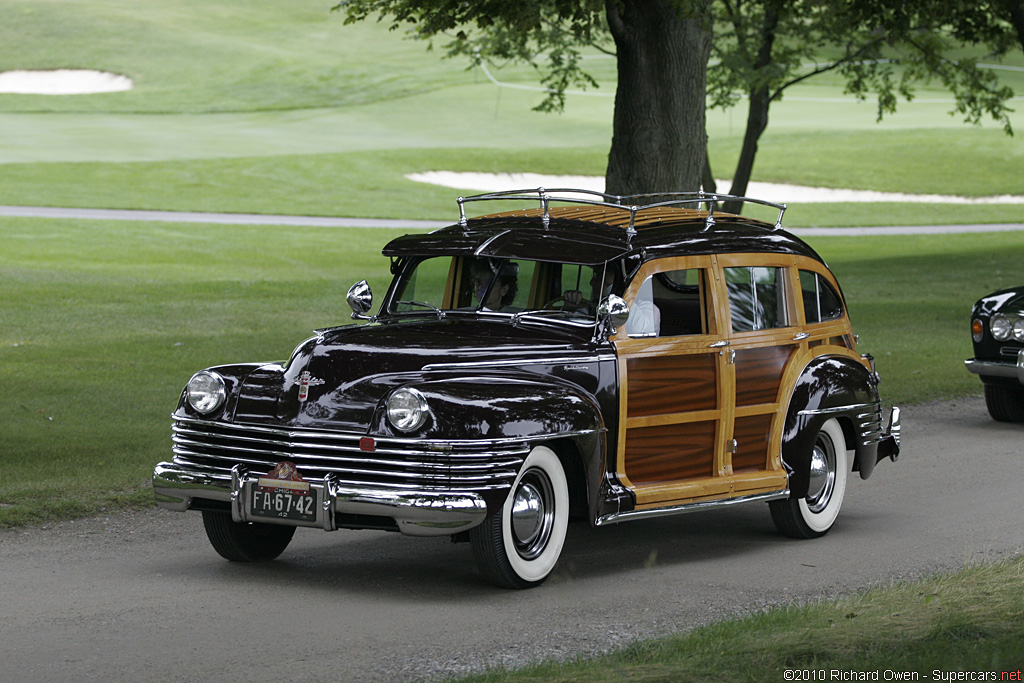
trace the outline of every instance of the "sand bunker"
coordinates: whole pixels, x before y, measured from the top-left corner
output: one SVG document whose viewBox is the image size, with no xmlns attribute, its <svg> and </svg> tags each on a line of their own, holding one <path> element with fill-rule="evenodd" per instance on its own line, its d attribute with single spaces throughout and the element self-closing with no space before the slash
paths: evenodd
<svg viewBox="0 0 1024 683">
<path fill-rule="evenodd" d="M 130 90 L 133 86 L 132 80 L 125 76 L 117 74 L 92 70 L 61 69 L 57 70 L 19 70 L 0 72 L 0 93 L 15 94 L 58 95 L 90 94 L 125 91 Z"/>
<path fill-rule="evenodd" d="M 904 202 L 927 203 L 982 204 L 1024 204 L 1024 196 L 1007 195 L 986 197 L 971 197 L 925 194 L 911 194 L 811 187 L 785 184 L 750 182 L 746 195 L 760 199 L 781 203 L 842 202 Z M 605 179 L 595 176 L 550 176 L 528 173 L 516 173 L 502 174 L 435 171 L 434 172 L 407 174 L 406 179 L 458 189 L 486 192 L 524 188 L 570 188 L 603 191 Z M 729 180 L 717 180 L 719 191 L 725 193 L 731 184 Z"/>
</svg>

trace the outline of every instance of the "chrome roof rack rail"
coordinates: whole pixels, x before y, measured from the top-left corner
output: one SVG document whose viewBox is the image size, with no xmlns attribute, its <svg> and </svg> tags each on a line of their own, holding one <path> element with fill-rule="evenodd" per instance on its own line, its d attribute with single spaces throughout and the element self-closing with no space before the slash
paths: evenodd
<svg viewBox="0 0 1024 683">
<path fill-rule="evenodd" d="M 482 201 L 539 201 L 543 210 L 543 224 L 547 227 L 550 223 L 550 203 L 554 202 L 629 209 L 630 219 L 626 232 L 630 238 L 636 234 L 636 221 L 637 215 L 655 208 L 705 204 L 707 212 L 704 231 L 715 225 L 715 210 L 719 202 L 736 201 L 761 205 L 777 209 L 779 213 L 774 226 L 775 230 L 781 229 L 782 219 L 788 205 L 754 198 L 715 193 L 695 192 L 672 192 L 629 195 L 614 195 L 591 190 L 572 188 L 539 188 L 491 192 L 457 199 L 460 212 L 459 226 L 468 226 L 464 203 Z M 660 198 L 662 201 L 648 201 Z"/>
</svg>

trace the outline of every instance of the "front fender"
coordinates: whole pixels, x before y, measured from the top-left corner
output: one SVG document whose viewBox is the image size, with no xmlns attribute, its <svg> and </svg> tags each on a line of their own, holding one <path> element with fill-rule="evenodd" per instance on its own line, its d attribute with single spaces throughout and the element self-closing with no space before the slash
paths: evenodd
<svg viewBox="0 0 1024 683">
<path fill-rule="evenodd" d="M 792 393 L 783 435 L 782 457 L 789 474 L 790 491 L 793 498 L 802 498 L 807 495 L 810 461 L 816 436 L 827 420 L 837 418 L 842 426 L 848 447 L 856 450 L 854 466 L 865 480 L 870 475 L 877 458 L 878 436 L 881 432 L 881 419 L 876 377 L 869 368 L 852 358 L 844 356 L 821 356 L 812 360 L 801 373 Z"/>
<path fill-rule="evenodd" d="M 431 415 L 423 428 L 413 436 L 417 438 L 446 440 L 529 438 L 550 436 L 554 437 L 605 431 L 604 424 L 599 407 L 593 397 L 574 386 L 549 380 L 545 383 L 509 377 L 476 377 L 419 381 L 405 385 L 418 389 L 427 400 Z M 397 436 L 409 436 L 395 433 L 386 420 L 384 400 L 374 421 L 376 434 L 393 433 Z"/>
<path fill-rule="evenodd" d="M 598 404 L 590 394 L 574 385 L 549 377 L 542 383 L 529 379 L 502 377 L 475 377 L 452 379 L 422 380 L 406 384 L 419 390 L 427 400 L 430 413 L 427 424 L 412 437 L 440 441 L 520 439 L 530 441 L 543 441 L 558 453 L 570 482 L 570 497 L 576 514 L 596 520 L 607 453 L 606 427 Z M 386 420 L 384 399 L 374 420 L 374 432 L 380 434 L 395 433 Z"/>
</svg>

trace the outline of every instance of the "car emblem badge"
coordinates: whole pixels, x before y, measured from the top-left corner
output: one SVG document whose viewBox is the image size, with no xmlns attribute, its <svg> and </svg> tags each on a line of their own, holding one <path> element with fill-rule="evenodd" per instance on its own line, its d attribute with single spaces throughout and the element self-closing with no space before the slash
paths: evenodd
<svg viewBox="0 0 1024 683">
<path fill-rule="evenodd" d="M 298 401 L 305 402 L 308 397 L 309 387 L 324 384 L 325 380 L 312 377 L 309 371 L 305 371 L 300 375 Z"/>
</svg>

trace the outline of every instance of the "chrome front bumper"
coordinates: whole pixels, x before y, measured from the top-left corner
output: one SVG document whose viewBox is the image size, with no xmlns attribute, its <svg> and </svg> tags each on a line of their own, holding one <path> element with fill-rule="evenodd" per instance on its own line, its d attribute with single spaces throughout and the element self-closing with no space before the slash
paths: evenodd
<svg viewBox="0 0 1024 683">
<path fill-rule="evenodd" d="M 340 484 L 329 475 L 322 480 L 309 480 L 310 486 L 317 490 L 321 504 L 314 523 L 299 523 L 292 521 L 281 521 L 277 523 L 321 528 L 328 531 L 338 529 L 336 515 L 354 515 L 384 517 L 394 520 L 400 533 L 412 536 L 445 536 L 469 529 L 481 523 L 487 515 L 487 506 L 481 495 L 471 492 L 449 493 L 418 490 L 400 490 Z M 235 467 L 229 477 L 190 469 L 166 461 L 155 468 L 153 483 L 157 505 L 170 510 L 183 511 L 190 509 L 196 499 L 216 501 L 230 504 L 232 516 L 236 522 L 255 521 L 275 523 L 272 519 L 250 520 L 247 514 L 247 493 L 259 475 L 249 473 L 241 466 Z"/>
<path fill-rule="evenodd" d="M 1021 350 L 1018 354 L 1016 362 L 981 361 L 974 359 L 966 360 L 965 365 L 968 371 L 979 376 L 985 376 L 1015 379 L 1022 384 L 1024 384 L 1024 350 Z"/>
</svg>

